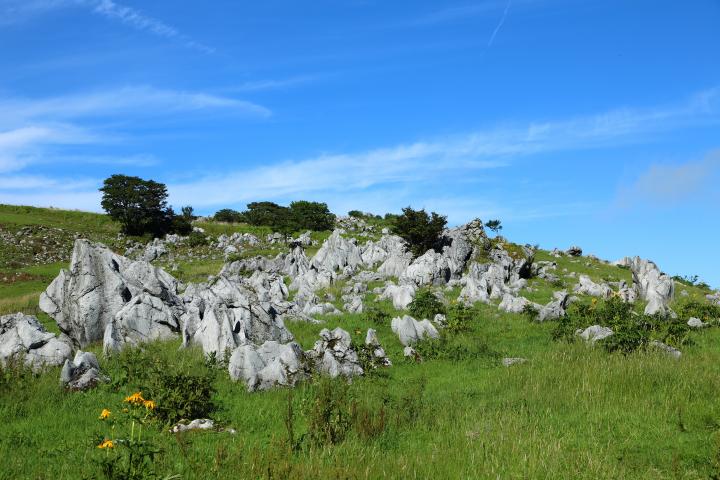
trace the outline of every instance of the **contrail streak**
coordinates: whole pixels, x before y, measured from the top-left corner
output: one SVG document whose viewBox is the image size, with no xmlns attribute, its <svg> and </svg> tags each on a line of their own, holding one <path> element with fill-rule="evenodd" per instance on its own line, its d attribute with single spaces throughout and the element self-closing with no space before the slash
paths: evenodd
<svg viewBox="0 0 720 480">
<path fill-rule="evenodd" d="M 488 48 L 491 47 L 499 31 L 502 27 L 506 19 L 512 0 L 508 0 L 506 7 L 500 20 L 493 32 L 489 40 L 488 44 Z"/>
</svg>

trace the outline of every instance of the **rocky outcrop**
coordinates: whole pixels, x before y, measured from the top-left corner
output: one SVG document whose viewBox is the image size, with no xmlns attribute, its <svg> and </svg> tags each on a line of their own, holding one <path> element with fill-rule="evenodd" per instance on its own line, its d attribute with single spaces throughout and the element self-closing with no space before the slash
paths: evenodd
<svg viewBox="0 0 720 480">
<path fill-rule="evenodd" d="M 246 343 L 260 344 L 266 341 L 289 342 L 293 340 L 293 336 L 285 327 L 282 315 L 290 310 L 293 306 L 286 302 L 276 302 L 268 292 L 258 288 L 258 283 L 250 281 L 240 282 L 232 281 L 225 277 L 219 275 L 208 284 L 190 285 L 183 296 L 186 312 L 182 318 L 182 336 L 184 345 L 195 344 L 201 345 L 206 354 L 214 353 L 221 354 L 227 351 L 234 351 L 237 347 Z"/>
<path fill-rule="evenodd" d="M 645 260 L 639 257 L 635 257 L 625 261 L 629 264 L 633 277 L 634 286 L 637 291 L 639 296 L 648 303 L 645 309 L 645 314 L 650 315 L 658 314 L 665 316 L 675 316 L 668 304 L 674 297 L 674 282 L 672 278 L 660 271 L 656 264 L 651 261 Z"/>
<path fill-rule="evenodd" d="M 451 270 L 447 258 L 433 250 L 428 250 L 427 252 L 413 261 L 401 274 L 399 280 L 401 284 L 411 284 L 417 286 L 443 285 L 450 280 Z"/>
<path fill-rule="evenodd" d="M 235 349 L 230 358 L 228 367 L 231 379 L 244 381 L 249 391 L 265 390 L 279 386 L 293 386 L 300 380 L 307 376 L 305 355 L 300 346 L 294 342 L 284 344 L 274 341 L 266 341 L 262 345 L 244 344 Z"/>
<path fill-rule="evenodd" d="M 483 222 L 479 219 L 476 219 L 466 224 L 456 228 L 447 230 L 443 235 L 442 244 L 442 256 L 446 259 L 450 274 L 450 279 L 459 279 L 462 275 L 467 263 L 474 253 L 476 246 L 480 245 L 487 237 L 484 229 Z"/>
<path fill-rule="evenodd" d="M 582 256 L 583 252 L 582 248 L 578 246 L 572 246 L 564 252 L 566 253 L 565 254 L 572 257 L 578 257 Z"/>
<path fill-rule="evenodd" d="M 569 302 L 570 297 L 567 292 L 563 291 L 554 293 L 554 301 L 550 302 L 539 311 L 537 321 L 542 322 L 548 320 L 555 320 L 565 316 L 565 312 Z"/>
<path fill-rule="evenodd" d="M 402 310 L 406 309 L 413 300 L 416 293 L 416 289 L 413 284 L 405 285 L 399 285 L 389 284 L 378 298 L 379 299 L 391 299 L 395 309 Z"/>
<path fill-rule="evenodd" d="M 529 307 L 530 307 L 537 311 L 543 308 L 542 306 L 530 301 L 523 297 L 516 297 L 510 294 L 505 294 L 503 297 L 501 302 L 498 307 L 501 310 L 511 313 L 522 313 Z"/>
<path fill-rule="evenodd" d="M 167 254 L 168 252 L 165 242 L 161 239 L 155 238 L 152 242 L 148 243 L 141 257 L 141 260 L 147 262 L 151 262 Z"/>
<path fill-rule="evenodd" d="M 347 266 L 354 268 L 362 263 L 361 252 L 355 239 L 347 239 L 342 236 L 343 230 L 337 228 L 323 244 L 311 261 L 312 266 L 319 270 L 335 271 L 342 270 Z"/>
<path fill-rule="evenodd" d="M 608 299 L 613 296 L 613 290 L 606 284 L 598 284 L 592 281 L 590 277 L 586 275 L 581 275 L 579 278 L 579 282 L 573 291 L 578 294 L 585 294 L 590 296 Z"/>
<path fill-rule="evenodd" d="M 597 342 L 605 339 L 613 335 L 614 333 L 612 329 L 598 325 L 593 325 L 583 330 L 579 330 L 576 332 L 578 336 L 584 340 L 593 344 Z"/>
<path fill-rule="evenodd" d="M 145 293 L 142 293 L 132 299 L 120 310 L 106 327 L 103 337 L 103 346 L 106 353 L 120 350 L 127 344 L 135 346 L 141 343 L 158 340 L 165 340 L 175 337 L 180 331 L 180 323 L 178 309 L 171 308 L 159 298 Z"/>
<path fill-rule="evenodd" d="M 356 351 L 352 349 L 351 337 L 348 332 L 338 327 L 331 331 L 327 329 L 323 329 L 320 333 L 320 339 L 315 344 L 312 350 L 307 351 L 306 354 L 311 360 L 319 373 L 335 378 L 339 376 L 350 378 L 364 374 L 363 369 L 361 368 L 358 355 Z"/>
<path fill-rule="evenodd" d="M 424 339 L 429 338 L 439 338 L 439 333 L 429 320 L 418 321 L 407 315 L 406 316 L 393 318 L 391 324 L 392 331 L 397 334 L 401 343 L 406 346 L 410 346 Z"/>
<path fill-rule="evenodd" d="M 40 297 L 40 308 L 55 320 L 62 332 L 68 335 L 76 346 L 83 347 L 93 342 L 102 340 L 108 326 L 125 306 L 141 295 L 153 297 L 159 300 L 177 316 L 182 303 L 177 293 L 178 283 L 174 278 L 162 270 L 142 261 L 133 261 L 114 253 L 101 244 L 94 244 L 86 240 L 76 240 L 69 270 L 62 270 Z"/>
<path fill-rule="evenodd" d="M 95 354 L 78 350 L 73 360 L 66 359 L 61 372 L 60 379 L 61 385 L 70 390 L 83 391 L 93 388 L 100 383 L 108 382 L 110 379 L 102 374 Z"/>
<path fill-rule="evenodd" d="M 527 285 L 527 280 L 531 275 L 534 256 L 532 251 L 527 249 L 525 258 L 518 259 L 512 258 L 503 248 L 496 248 L 489 253 L 493 263 L 480 264 L 476 262 L 471 263 L 467 274 L 462 277 L 461 282 L 463 286 L 459 298 L 463 302 L 470 304 L 477 302 L 489 303 L 491 299 L 501 299 L 506 293 L 514 296 Z"/>
<path fill-rule="evenodd" d="M 35 317 L 19 313 L 8 315 L 0 316 L 0 364 L 4 365 L 13 360 L 22 360 L 26 366 L 30 367 L 34 370 L 39 370 L 44 366 L 57 366 L 62 364 L 71 357 L 72 349 L 68 343 L 59 339 L 55 334 L 49 333 Z"/>
<path fill-rule="evenodd" d="M 650 347 L 662 352 L 675 359 L 680 359 L 682 355 L 681 351 L 671 346 L 656 340 L 654 340 L 649 343 Z"/>
</svg>

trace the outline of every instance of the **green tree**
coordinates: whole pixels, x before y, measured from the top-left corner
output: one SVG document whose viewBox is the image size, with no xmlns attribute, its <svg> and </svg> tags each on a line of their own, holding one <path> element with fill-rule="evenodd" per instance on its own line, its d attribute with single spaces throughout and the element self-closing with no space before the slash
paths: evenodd
<svg viewBox="0 0 720 480">
<path fill-rule="evenodd" d="M 194 220 L 195 220 L 194 209 L 192 206 L 183 206 L 181 209 L 181 214 L 183 218 L 190 222 Z"/>
<path fill-rule="evenodd" d="M 144 180 L 138 177 L 115 174 L 105 180 L 103 186 L 100 190 L 103 194 L 101 205 L 109 216 L 120 223 L 123 233 L 131 235 L 141 235 L 148 233 L 160 236 L 173 230 L 174 211 L 167 205 L 167 190 L 165 185 L 151 180 Z"/>
<path fill-rule="evenodd" d="M 492 231 L 497 235 L 502 229 L 503 227 L 501 221 L 497 219 L 495 219 L 487 222 L 486 222 L 485 226 Z"/>
<path fill-rule="evenodd" d="M 247 222 L 252 225 L 259 226 L 268 226 L 273 227 L 285 221 L 284 217 L 287 207 L 283 207 L 273 202 L 264 201 L 262 202 L 252 202 L 247 205 L 247 209 L 243 214 Z"/>
<path fill-rule="evenodd" d="M 215 221 L 221 222 L 236 223 L 240 223 L 244 221 L 244 216 L 242 213 L 232 209 L 222 209 L 215 213 L 213 217 Z"/>
<path fill-rule="evenodd" d="M 424 210 L 414 210 L 410 206 L 402 209 L 402 215 L 397 216 L 394 220 L 394 231 L 409 244 L 411 252 L 416 256 L 422 255 L 426 251 L 435 247 L 447 223 L 446 217 L 433 212 L 429 214 Z"/>
<path fill-rule="evenodd" d="M 296 230 L 305 229 L 317 231 L 330 230 L 333 228 L 335 221 L 335 215 L 330 212 L 326 203 L 306 201 L 292 201 L 289 208 L 291 218 Z"/>
</svg>

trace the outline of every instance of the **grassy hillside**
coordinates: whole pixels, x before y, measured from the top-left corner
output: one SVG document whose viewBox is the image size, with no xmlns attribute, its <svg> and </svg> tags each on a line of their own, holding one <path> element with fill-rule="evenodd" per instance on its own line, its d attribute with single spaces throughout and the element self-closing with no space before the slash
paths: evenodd
<svg viewBox="0 0 720 480">
<path fill-rule="evenodd" d="M 658 352 L 641 350 L 627 355 L 607 353 L 603 348 L 552 339 L 557 322 L 533 323 L 522 315 L 500 313 L 495 305 L 478 304 L 472 310 L 470 328 L 429 349 L 420 365 L 404 359 L 400 343 L 387 322 L 377 324 L 362 313 L 323 317 L 325 324 L 291 323 L 287 326 L 304 348 L 311 348 L 321 328 L 343 327 L 360 344 L 368 328 L 375 328 L 394 365 L 350 384 L 314 379 L 296 388 L 249 394 L 241 383 L 231 383 L 226 370 L 207 363 L 197 349 L 179 350 L 179 341 L 151 345 L 140 352 L 100 360 L 113 382 L 85 393 L 66 392 L 58 386 L 59 368 L 36 374 L 17 368 L 0 369 L 0 479 L 33 478 L 93 478 L 116 452 L 96 448 L 103 436 L 109 435 L 110 424 L 97 418 L 106 407 L 116 419 L 122 416 L 123 398 L 149 384 L 145 374 L 157 366 L 175 373 L 211 376 L 216 392 L 212 398 L 218 408 L 211 416 L 236 432 L 168 433 L 166 426 L 154 422 L 141 430 L 145 446 L 157 450 L 151 469 L 161 478 L 523 478 L 612 479 L 625 478 L 672 479 L 717 478 L 720 473 L 720 375 L 720 330 L 712 328 L 690 333 L 678 361 Z M 30 226 L 59 228 L 120 247 L 115 226 L 104 215 L 0 206 L 0 230 L 14 232 Z M 15 265 L 5 256 L 0 268 L 0 314 L 21 310 L 36 315 L 38 295 L 66 263 Z M 537 260 L 556 260 L 563 287 L 572 286 L 571 272 L 590 275 L 596 281 L 630 280 L 630 271 L 587 258 L 553 257 L 541 250 Z M 175 274 L 187 281 L 199 281 L 220 269 L 223 260 L 199 248 L 194 258 L 178 257 Z M 560 285 L 533 278 L 528 298 L 545 304 Z M 678 285 L 678 302 L 703 299 L 705 292 L 695 287 Z M 211 234 L 250 231 L 250 227 L 209 224 L 202 225 Z M 528 362 L 507 368 L 500 365 L 502 357 L 524 357 Z M 129 434 L 130 423 L 117 423 L 112 438 Z M 399 315 L 386 300 L 377 305 L 389 315 Z M 194 393 L 183 384 L 176 386 L 180 396 Z M 337 435 L 331 441 L 320 435 L 330 429 Z M 458 289 L 445 293 L 451 302 Z M 2 243 L 3 254 L 11 248 Z M 50 318 L 40 317 L 50 327 Z"/>
</svg>

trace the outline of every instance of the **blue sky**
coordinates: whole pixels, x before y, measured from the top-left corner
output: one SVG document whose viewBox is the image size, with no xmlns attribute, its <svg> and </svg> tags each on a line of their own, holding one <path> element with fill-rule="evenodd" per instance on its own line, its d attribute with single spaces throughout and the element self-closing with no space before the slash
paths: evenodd
<svg viewBox="0 0 720 480">
<path fill-rule="evenodd" d="M 226 207 L 242 209 L 249 200 L 325 200 L 337 214 L 356 208 L 382 214 L 409 205 L 445 213 L 453 225 L 475 218 L 502 218 L 508 238 L 549 248 L 576 245 L 607 259 L 637 254 L 653 259 L 668 273 L 699 276 L 720 287 L 720 264 L 716 252 L 720 230 L 720 4 L 719 0 L 590 1 L 550 0 L 420 1 L 341 0 L 237 2 L 231 1 L 0 0 L 0 202 L 99 210 L 98 185 L 112 173 L 126 173 L 167 183 L 173 206 L 192 205 L 202 214 Z"/>
</svg>

